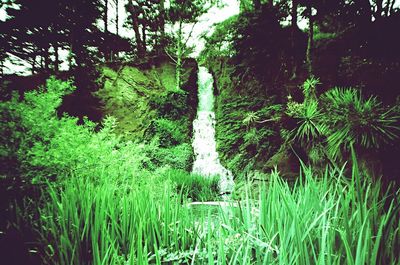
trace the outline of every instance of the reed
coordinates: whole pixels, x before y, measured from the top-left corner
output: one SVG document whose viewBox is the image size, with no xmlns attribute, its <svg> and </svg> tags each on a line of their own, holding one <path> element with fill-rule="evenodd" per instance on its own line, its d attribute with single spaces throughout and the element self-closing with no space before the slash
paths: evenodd
<svg viewBox="0 0 400 265">
<path fill-rule="evenodd" d="M 396 264 L 400 261 L 396 251 L 399 247 L 398 193 L 389 200 L 388 194 L 382 194 L 380 185 L 360 176 L 357 163 L 353 163 L 352 179 L 344 176 L 344 170 L 326 170 L 323 176 L 314 176 L 311 168 L 303 167 L 302 173 L 295 185 L 290 186 L 280 178 L 278 172 L 271 172 L 271 181 L 260 189 L 257 201 L 252 199 L 251 189 L 246 191 L 246 199 L 229 206 L 222 207 L 216 214 L 209 211 L 195 213 L 184 201 L 183 194 L 177 195 L 168 184 L 160 197 L 154 198 L 149 188 L 130 185 L 123 187 L 119 184 L 105 182 L 96 184 L 81 178 L 73 178 L 61 189 L 49 186 L 49 199 L 41 210 L 40 229 L 50 251 L 45 259 L 48 264 Z"/>
</svg>

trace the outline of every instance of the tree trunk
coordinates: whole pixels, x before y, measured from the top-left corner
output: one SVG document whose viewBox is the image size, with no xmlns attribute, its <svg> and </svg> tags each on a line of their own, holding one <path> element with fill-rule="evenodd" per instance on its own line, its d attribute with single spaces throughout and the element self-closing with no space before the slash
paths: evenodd
<svg viewBox="0 0 400 265">
<path fill-rule="evenodd" d="M 40 58 L 40 70 L 41 72 L 44 68 L 44 58 L 43 53 L 41 53 Z"/>
<path fill-rule="evenodd" d="M 4 59 L 1 59 L 0 66 L 0 77 L 3 78 L 4 76 Z"/>
<path fill-rule="evenodd" d="M 386 4 L 384 12 L 386 17 L 388 17 L 391 13 L 392 15 L 393 7 L 394 9 L 394 5 L 396 1 L 396 0 L 388 0 L 386 3 Z"/>
<path fill-rule="evenodd" d="M 160 16 L 160 27 L 161 37 L 164 41 L 165 37 L 165 0 L 160 0 L 159 8 Z"/>
<path fill-rule="evenodd" d="M 116 18 L 116 34 L 118 37 L 119 33 L 119 0 L 115 0 L 116 10 L 116 15 L 115 20 Z"/>
<path fill-rule="evenodd" d="M 110 0 L 104 0 L 104 6 L 103 15 L 104 27 L 105 39 L 105 43 L 109 44 L 108 43 L 108 1 Z M 103 45 L 103 50 L 104 58 L 106 62 L 109 61 L 109 45 Z"/>
<path fill-rule="evenodd" d="M 48 73 L 50 68 L 50 61 L 49 46 L 44 48 L 44 68 L 46 73 Z"/>
<path fill-rule="evenodd" d="M 391 15 L 394 9 L 394 5 L 396 1 L 394 0 L 392 0 L 392 1 L 389 12 Z"/>
<path fill-rule="evenodd" d="M 292 74 L 291 78 L 292 80 L 296 78 L 297 74 L 297 65 L 296 46 L 296 33 L 298 29 L 297 21 L 298 17 L 298 10 L 297 12 L 298 6 L 298 0 L 292 0 L 292 4 L 291 15 L 292 19 L 291 20 L 291 43 L 292 63 Z"/>
<path fill-rule="evenodd" d="M 307 8 L 307 12 L 309 21 L 309 25 L 308 42 L 306 54 L 306 63 L 309 76 L 312 76 L 313 74 L 312 61 L 312 57 L 314 41 L 313 39 L 314 35 L 314 28 L 313 30 L 314 24 L 314 19 L 312 13 L 312 8 L 311 4 L 308 4 Z"/>
<path fill-rule="evenodd" d="M 144 50 L 142 41 L 139 28 L 139 24 L 138 15 L 132 3 L 132 0 L 129 0 L 127 8 L 128 8 L 128 12 L 130 13 L 132 21 L 132 26 L 135 33 L 135 37 L 137 46 L 138 56 L 144 56 Z"/>
<path fill-rule="evenodd" d="M 391 4 L 391 0 L 388 0 L 385 7 L 385 15 L 386 17 L 390 15 L 389 14 Z"/>
<path fill-rule="evenodd" d="M 34 75 L 36 71 L 36 56 L 34 56 L 32 60 L 31 67 L 31 74 Z"/>
<path fill-rule="evenodd" d="M 56 40 L 53 45 L 55 58 L 54 67 L 54 71 L 57 72 L 59 71 L 59 54 L 58 47 L 59 49 L 58 44 Z"/>
<path fill-rule="evenodd" d="M 377 0 L 375 1 L 376 3 L 376 9 L 375 18 L 376 20 L 380 20 L 382 16 L 383 8 L 383 0 Z"/>
<path fill-rule="evenodd" d="M 180 20 L 179 23 L 178 35 L 177 46 L 177 51 L 176 70 L 176 90 L 180 90 L 181 88 L 181 81 L 182 63 L 183 49 L 182 45 L 183 45 L 182 26 L 182 20 Z"/>
<path fill-rule="evenodd" d="M 144 19 L 143 18 L 142 25 L 142 37 L 143 51 L 143 55 L 146 56 L 147 46 L 146 29 L 146 23 Z"/>
<path fill-rule="evenodd" d="M 68 53 L 68 58 L 67 56 L 68 64 L 68 70 L 71 70 L 72 69 L 73 53 L 73 45 L 71 41 Z"/>
<path fill-rule="evenodd" d="M 104 17 L 103 15 L 104 23 L 104 32 L 107 33 L 108 31 L 108 0 L 103 0 L 105 1 L 104 4 L 104 15 L 103 13 Z"/>
</svg>

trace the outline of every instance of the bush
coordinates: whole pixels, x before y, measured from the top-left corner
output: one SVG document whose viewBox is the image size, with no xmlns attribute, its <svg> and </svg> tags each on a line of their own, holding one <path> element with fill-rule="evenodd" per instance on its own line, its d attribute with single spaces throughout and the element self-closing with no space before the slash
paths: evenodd
<svg viewBox="0 0 400 265">
<path fill-rule="evenodd" d="M 377 149 L 395 140 L 398 136 L 400 128 L 399 123 L 400 114 L 397 107 L 384 107 L 377 97 L 363 98 L 360 91 L 352 88 L 334 88 L 326 92 L 318 99 L 315 95 L 315 87 L 318 83 L 318 79 L 312 78 L 305 82 L 303 88 L 303 92 L 305 96 L 305 102 L 299 103 L 290 101 L 287 105 L 286 114 L 296 122 L 295 126 L 287 136 L 287 140 L 303 146 L 308 154 L 317 144 L 319 151 L 312 154 L 312 160 L 317 161 L 317 154 L 324 154 L 332 159 L 341 158 L 343 154 L 346 154 L 345 159 L 349 157 L 350 146 L 354 145 L 355 149 L 363 151 Z M 325 145 L 326 153 L 320 145 Z M 306 88 L 311 86 L 312 90 Z"/>
<path fill-rule="evenodd" d="M 5 161 L 12 156 L 20 163 L 21 174 L 29 182 L 45 181 L 48 177 L 62 179 L 73 174 L 82 177 L 87 177 L 98 179 L 105 176 L 112 179 L 131 178 L 137 175 L 137 171 L 141 169 L 143 161 L 145 161 L 143 146 L 137 145 L 131 142 L 123 143 L 113 132 L 116 122 L 114 118 L 109 117 L 104 120 L 100 131 L 95 132 L 96 124 L 86 119 L 83 125 L 77 126 L 77 118 L 66 116 L 58 118 L 55 110 L 61 103 L 62 97 L 73 90 L 72 84 L 51 78 L 46 82 L 46 87 L 39 90 L 25 93 L 24 100 L 19 102 L 15 98 L 8 102 L 0 103 L 1 117 L 11 121 L 6 126 L 2 126 L 0 133 L 2 146 L 1 161 Z"/>
<path fill-rule="evenodd" d="M 208 178 L 203 176 L 198 175 L 189 173 L 186 171 L 174 169 L 168 169 L 164 174 L 167 178 L 171 180 L 176 186 L 176 192 L 181 193 L 186 197 L 194 201 L 208 201 L 217 200 L 218 198 L 219 187 L 218 186 L 219 178 L 217 177 Z"/>
<path fill-rule="evenodd" d="M 325 93 L 321 98 L 324 108 L 324 114 L 323 122 L 331 129 L 327 139 L 328 147 L 328 151 L 334 158 L 342 151 L 349 150 L 351 144 L 355 144 L 355 147 L 367 149 L 373 149 L 380 148 L 382 145 L 390 142 L 397 138 L 400 129 L 399 124 L 400 113 L 395 107 L 391 108 L 383 107 L 381 102 L 375 97 L 363 98 L 360 91 L 352 88 L 333 88 Z"/>
<path fill-rule="evenodd" d="M 147 160 L 146 165 L 148 169 L 154 170 L 159 167 L 167 166 L 178 169 L 190 171 L 193 159 L 193 150 L 190 144 L 185 143 L 175 146 L 167 148 L 160 147 L 158 143 L 158 139 L 154 139 L 150 144 L 146 146 L 146 155 L 149 159 Z"/>
<path fill-rule="evenodd" d="M 155 98 L 149 103 L 153 109 L 157 109 L 158 116 L 161 117 L 172 120 L 178 120 L 187 115 L 190 107 L 187 103 L 187 99 L 188 95 L 184 93 L 179 93 L 171 91 L 161 96 Z"/>
<path fill-rule="evenodd" d="M 178 121 L 174 121 L 166 119 L 157 119 L 153 124 L 156 135 L 159 137 L 160 145 L 163 147 L 168 147 L 179 144 L 185 141 L 186 136 L 182 131 L 180 127 L 180 122 Z"/>
<path fill-rule="evenodd" d="M 295 112 L 291 113 L 293 118 L 297 120 L 297 125 L 295 129 L 292 130 L 291 134 L 292 134 L 291 138 L 296 141 L 301 142 L 299 143 L 307 145 L 311 142 L 316 140 L 321 137 L 326 130 L 325 126 L 320 121 L 323 114 L 321 112 L 318 107 L 318 103 L 315 99 L 307 103 L 299 104 L 300 108 Z M 288 107 L 289 111 L 293 111 Z"/>
</svg>

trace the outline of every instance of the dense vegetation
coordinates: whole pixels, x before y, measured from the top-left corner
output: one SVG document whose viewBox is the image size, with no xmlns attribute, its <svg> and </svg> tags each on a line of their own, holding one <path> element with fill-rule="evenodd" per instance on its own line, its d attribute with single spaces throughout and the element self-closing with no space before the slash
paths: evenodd
<svg viewBox="0 0 400 265">
<path fill-rule="evenodd" d="M 399 152 L 398 128 L 399 102 L 398 84 L 400 55 L 399 50 L 393 47 L 400 45 L 393 34 L 400 18 L 398 10 L 392 6 L 393 2 L 371 1 L 296 1 L 241 1 L 241 13 L 217 25 L 212 35 L 205 36 L 207 43 L 201 57 L 213 71 L 216 78 L 218 99 L 216 112 L 219 149 L 226 166 L 236 172 L 246 175 L 253 175 L 252 171 L 268 172 L 276 163 L 281 164 L 281 173 L 293 177 L 298 169 L 297 156 L 316 166 L 328 163 L 342 163 L 349 158 L 349 144 L 354 144 L 360 156 L 368 156 L 369 162 L 382 169 L 374 175 L 378 178 L 383 172 L 386 178 L 396 179 L 400 172 L 394 165 L 393 154 Z M 301 31 L 298 26 L 300 19 L 313 26 Z"/>
<path fill-rule="evenodd" d="M 0 22 L 1 101 L 0 106 L 0 188 L 1 200 L 0 244 L 1 262 L 7 264 L 337 264 L 398 264 L 400 244 L 400 210 L 399 173 L 400 97 L 396 86 L 400 81 L 400 42 L 394 37 L 400 17 L 397 0 L 365 1 L 240 0 L 240 13 L 216 25 L 214 30 L 203 36 L 206 44 L 197 61 L 188 57 L 193 47 L 187 45 L 192 33 L 185 32 L 185 26 L 193 26 L 208 9 L 224 2 L 211 0 L 151 0 L 39 1 L 14 0 L 4 2 L 7 19 Z M 208 66 L 214 77 L 217 146 L 222 162 L 235 176 L 235 189 L 229 200 L 223 201 L 219 193 L 219 175 L 209 178 L 191 173 L 194 156 L 191 144 L 193 125 L 197 107 L 197 80 L 198 64 Z M 16 57 L 29 64 L 32 76 L 6 75 L 4 63 Z M 119 11 L 122 7 L 128 13 L 124 26 L 132 31 L 132 40 L 121 37 Z M 303 30 L 298 27 L 300 20 L 309 22 Z M 68 63 L 67 71 L 59 70 L 62 63 Z M 68 58 L 61 57 L 61 51 L 68 51 Z M 47 9 L 49 16 L 43 16 L 42 9 Z"/>
</svg>

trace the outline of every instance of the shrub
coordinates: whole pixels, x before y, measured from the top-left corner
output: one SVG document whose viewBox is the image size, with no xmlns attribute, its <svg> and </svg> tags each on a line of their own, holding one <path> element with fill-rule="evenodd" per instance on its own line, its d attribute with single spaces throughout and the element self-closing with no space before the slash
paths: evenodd
<svg viewBox="0 0 400 265">
<path fill-rule="evenodd" d="M 104 120 L 101 130 L 95 133 L 96 124 L 86 119 L 84 125 L 77 125 L 77 118 L 66 116 L 58 118 L 55 110 L 61 103 L 62 97 L 73 90 L 72 84 L 51 78 L 47 82 L 45 88 L 25 93 L 24 101 L 19 102 L 15 99 L 0 104 L 1 116 L 12 121 L 2 128 L 0 132 L 2 145 L 11 150 L 1 152 L 3 162 L 8 157 L 14 157 L 19 161 L 22 174 L 29 182 L 43 181 L 49 177 L 62 179 L 73 174 L 82 177 L 88 177 L 96 179 L 106 176 L 113 179 L 128 178 L 134 177 L 141 168 L 145 158 L 141 149 L 144 147 L 130 142 L 123 143 L 113 132 L 116 122 L 114 118 L 109 117 Z"/>
<path fill-rule="evenodd" d="M 394 140 L 398 135 L 400 127 L 398 125 L 400 114 L 395 107 L 391 108 L 383 107 L 381 102 L 375 97 L 363 98 L 360 91 L 352 88 L 333 88 L 325 93 L 321 99 L 324 106 L 324 122 L 331 129 L 327 139 L 329 153 L 335 158 L 343 149 L 348 151 L 351 144 L 366 149 L 379 148 L 384 144 Z"/>
<path fill-rule="evenodd" d="M 334 88 L 324 93 L 319 99 L 315 97 L 315 86 L 319 83 L 318 79 L 312 78 L 306 81 L 303 86 L 303 92 L 306 100 L 302 103 L 292 102 L 288 102 L 286 112 L 287 115 L 296 121 L 296 125 L 286 136 L 289 141 L 293 141 L 303 146 L 306 150 L 312 161 L 317 161 L 319 156 L 323 154 L 334 160 L 341 157 L 345 153 L 349 156 L 349 149 L 352 144 L 358 150 L 376 149 L 394 140 L 398 137 L 399 129 L 399 120 L 400 114 L 398 108 L 394 107 L 383 107 L 381 102 L 375 97 L 363 98 L 360 91 L 352 88 Z M 320 146 L 317 153 L 314 145 Z M 326 153 L 321 147 L 322 145 L 326 146 Z M 313 150 L 312 154 L 309 152 Z"/>
<path fill-rule="evenodd" d="M 156 97 L 149 103 L 153 109 L 157 109 L 158 116 L 161 117 L 172 120 L 178 120 L 187 115 L 190 107 L 187 103 L 187 99 L 188 95 L 185 93 L 179 93 L 170 91 L 164 95 Z"/>
<path fill-rule="evenodd" d="M 193 201 L 211 201 L 217 199 L 219 190 L 218 185 L 219 178 L 216 176 L 211 178 L 189 173 L 189 172 L 181 170 L 173 169 L 168 169 L 164 174 L 167 178 L 171 180 L 176 186 L 176 192 L 181 193 Z"/>
<path fill-rule="evenodd" d="M 150 139 L 158 136 L 160 147 L 170 147 L 185 142 L 187 136 L 186 136 L 182 130 L 183 129 L 181 125 L 182 121 L 175 121 L 162 118 L 154 121 L 151 126 L 149 131 L 147 133 L 147 137 Z"/>
<path fill-rule="evenodd" d="M 193 150 L 190 144 L 185 143 L 175 146 L 167 148 L 160 147 L 158 143 L 158 139 L 154 139 L 150 144 L 145 147 L 146 156 L 149 158 L 146 163 L 147 168 L 153 170 L 159 167 L 167 166 L 178 169 L 190 171 L 193 159 Z"/>
<path fill-rule="evenodd" d="M 298 104 L 299 107 L 293 108 L 289 105 L 287 113 L 292 115 L 292 116 L 297 122 L 297 126 L 291 132 L 291 138 L 303 144 L 308 145 L 312 141 L 314 141 L 321 137 L 327 129 L 325 125 L 321 122 L 322 114 L 318 107 L 318 102 L 315 100 L 311 100 L 306 103 Z"/>
</svg>

